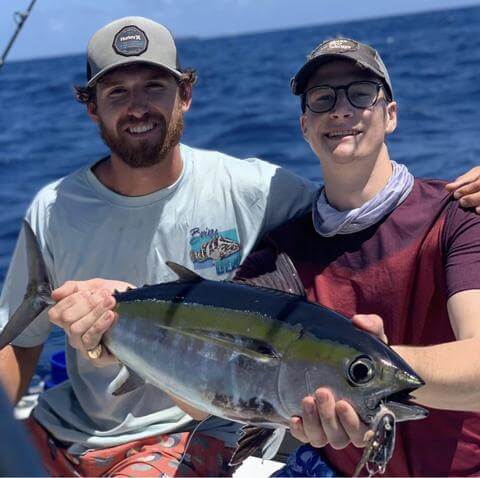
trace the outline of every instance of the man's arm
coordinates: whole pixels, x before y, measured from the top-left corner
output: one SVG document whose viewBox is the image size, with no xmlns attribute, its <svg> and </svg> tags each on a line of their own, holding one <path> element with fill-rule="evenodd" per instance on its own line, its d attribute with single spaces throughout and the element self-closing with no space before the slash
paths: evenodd
<svg viewBox="0 0 480 478">
<path fill-rule="evenodd" d="M 9 398 L 15 405 L 26 392 L 29 384 L 34 373 L 43 345 L 29 348 L 25 348 L 9 345 L 0 350 L 0 380 Z"/>
<path fill-rule="evenodd" d="M 460 292 L 452 296 L 447 303 L 450 321 L 457 341 L 428 347 L 413 347 L 401 346 L 393 347 L 418 373 L 425 380 L 426 385 L 415 392 L 416 402 L 434 408 L 465 411 L 480 411 L 480 290 L 469 290 Z"/>
</svg>

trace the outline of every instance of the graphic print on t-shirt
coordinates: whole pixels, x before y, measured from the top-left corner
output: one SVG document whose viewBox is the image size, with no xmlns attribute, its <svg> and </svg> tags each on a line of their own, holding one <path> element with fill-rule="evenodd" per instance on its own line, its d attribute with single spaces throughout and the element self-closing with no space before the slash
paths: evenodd
<svg viewBox="0 0 480 478">
<path fill-rule="evenodd" d="M 218 275 L 226 273 L 235 269 L 239 266 L 241 258 L 240 245 L 237 232 L 234 228 L 224 231 L 219 232 L 218 229 L 211 229 L 207 228 L 203 229 L 197 228 L 190 229 L 190 255 L 195 270 L 215 267 Z"/>
</svg>

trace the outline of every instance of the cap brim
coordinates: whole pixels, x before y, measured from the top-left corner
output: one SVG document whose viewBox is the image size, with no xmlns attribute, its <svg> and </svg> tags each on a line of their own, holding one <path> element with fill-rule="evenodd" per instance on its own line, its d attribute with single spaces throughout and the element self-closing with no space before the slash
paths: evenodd
<svg viewBox="0 0 480 478">
<path fill-rule="evenodd" d="M 135 57 L 131 57 L 129 58 L 124 58 L 120 61 L 109 66 L 101 70 L 92 77 L 87 83 L 86 87 L 91 87 L 102 77 L 106 74 L 119 67 L 130 64 L 137 63 L 141 63 L 155 66 L 168 72 L 172 74 L 175 78 L 179 79 L 181 77 L 182 73 L 178 70 L 172 68 L 163 64 L 157 62 L 144 59 L 141 60 Z"/>
<path fill-rule="evenodd" d="M 323 64 L 336 59 L 345 59 L 361 65 L 371 71 L 384 80 L 383 74 L 369 64 L 357 58 L 353 55 L 349 55 L 348 53 L 343 53 L 341 54 L 324 54 L 312 59 L 306 63 L 302 67 L 291 81 L 291 88 L 294 95 L 300 95 L 304 93 L 309 79 L 313 71 Z"/>
</svg>

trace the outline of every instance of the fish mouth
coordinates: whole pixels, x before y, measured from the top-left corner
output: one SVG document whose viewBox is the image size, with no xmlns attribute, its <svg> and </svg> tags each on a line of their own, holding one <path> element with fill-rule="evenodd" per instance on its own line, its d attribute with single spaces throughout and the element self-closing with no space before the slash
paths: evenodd
<svg viewBox="0 0 480 478">
<path fill-rule="evenodd" d="M 397 422 L 412 420 L 417 420 L 425 418 L 428 416 L 428 410 L 418 405 L 412 401 L 416 398 L 411 393 L 415 391 L 418 387 L 412 387 L 412 388 L 393 393 L 388 396 L 382 401 L 385 406 L 394 413 Z"/>
</svg>

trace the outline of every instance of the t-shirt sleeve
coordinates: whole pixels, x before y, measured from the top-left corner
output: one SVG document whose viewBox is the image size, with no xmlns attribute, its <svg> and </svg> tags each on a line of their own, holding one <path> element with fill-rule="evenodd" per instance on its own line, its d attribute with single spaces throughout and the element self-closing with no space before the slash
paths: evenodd
<svg viewBox="0 0 480 478">
<path fill-rule="evenodd" d="M 22 227 L 17 241 L 4 284 L 0 298 L 0 330 L 3 330 L 6 324 L 21 303 L 25 295 L 28 281 L 27 253 L 25 243 L 25 237 L 24 228 Z M 51 330 L 52 326 L 48 319 L 47 311 L 43 311 L 11 344 L 27 348 L 39 345 L 46 341 Z M 50 272 L 52 269 L 53 259 L 46 246 L 44 230 L 44 213 L 38 211 L 38 204 L 34 201 L 25 215 L 25 219 L 31 226 L 36 236 L 41 248 L 43 258 Z"/>
<path fill-rule="evenodd" d="M 252 181 L 248 185 L 248 191 L 254 190 L 261 191 L 261 202 L 264 210 L 264 214 L 261 228 L 259 232 L 261 236 L 293 218 L 303 215 L 312 208 L 312 202 L 320 186 L 305 178 L 297 175 L 288 170 L 265 161 L 255 160 L 258 168 L 257 175 L 255 179 L 256 187 L 252 189 Z"/>
<path fill-rule="evenodd" d="M 448 210 L 442 235 L 442 240 L 446 275 L 447 293 L 448 298 L 454 294 L 465 290 L 480 289 L 480 217 L 471 211 L 464 210 L 456 202 L 451 204 Z"/>
<path fill-rule="evenodd" d="M 315 195 L 319 188 L 318 185 L 283 168 L 276 167 L 264 189 L 266 200 L 265 214 L 261 232 L 263 234 L 276 228 L 289 220 L 304 214 L 311 209 Z"/>
</svg>

